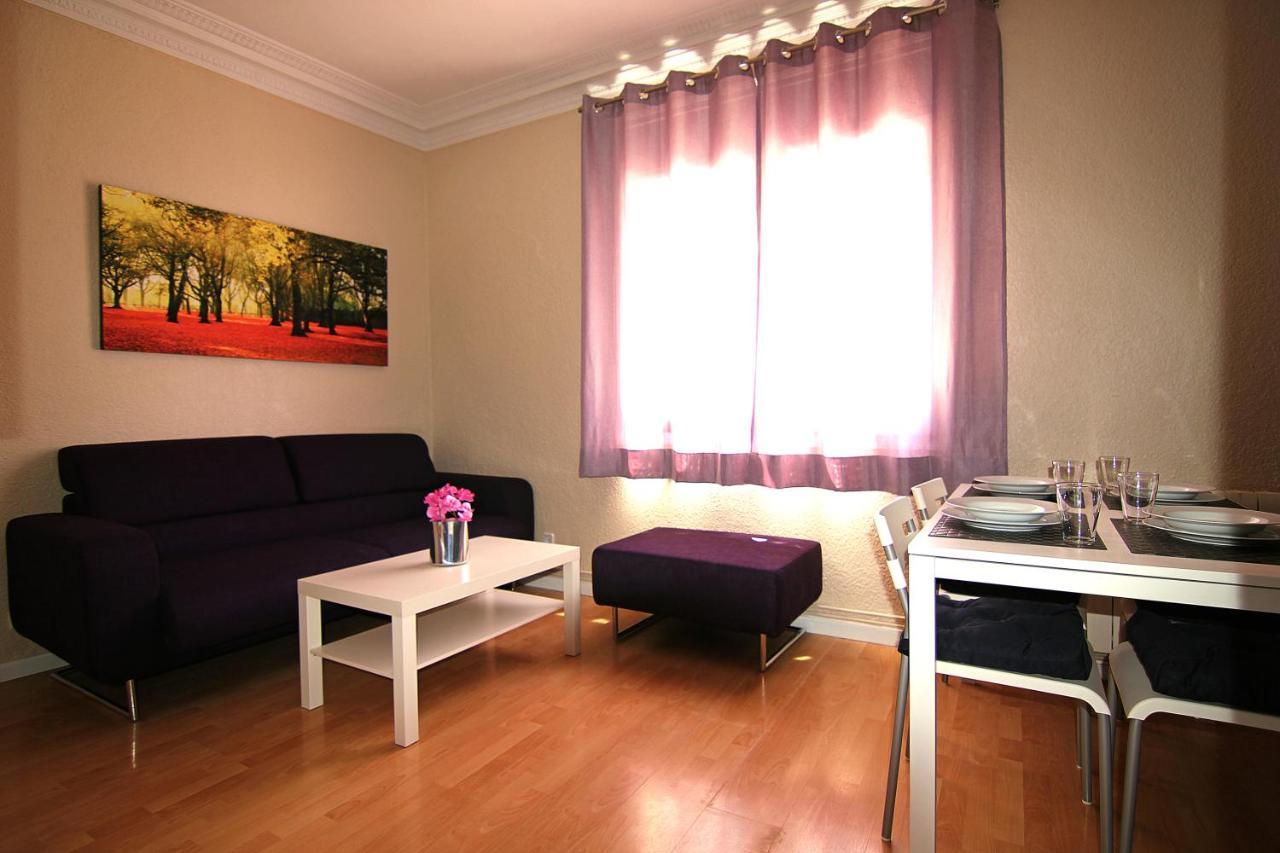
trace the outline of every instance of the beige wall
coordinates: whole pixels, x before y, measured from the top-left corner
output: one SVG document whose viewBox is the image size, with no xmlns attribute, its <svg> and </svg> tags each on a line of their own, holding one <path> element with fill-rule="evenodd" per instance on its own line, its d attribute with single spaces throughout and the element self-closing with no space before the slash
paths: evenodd
<svg viewBox="0 0 1280 853">
<path fill-rule="evenodd" d="M 870 515 L 886 496 L 577 478 L 580 321 L 578 119 L 571 112 L 424 155 L 16 0 L 0 0 L 0 478 L 0 518 L 57 508 L 53 450 L 66 443 L 170 436 L 359 429 L 405 429 L 428 433 L 441 467 L 526 475 L 536 487 L 540 528 L 585 548 L 655 524 L 753 529 L 820 539 L 828 562 L 823 612 L 885 622 L 897 613 L 874 549 Z M 1005 49 L 1011 460 L 1012 470 L 1035 472 L 1050 455 L 1124 451 L 1171 476 L 1243 487 L 1280 487 L 1280 410 L 1276 334 L 1280 319 L 1277 201 L 1276 7 L 1261 0 L 1233 3 L 1229 28 L 1225 2 L 1152 4 L 1018 0 L 999 9 Z M 391 252 L 391 367 L 378 369 L 103 352 L 96 350 L 94 186 L 110 182 L 382 246 Z M 0 663 L 36 652 L 0 623 Z"/>
<path fill-rule="evenodd" d="M 388 429 L 428 432 L 430 424 L 423 154 L 151 50 L 16 0 L 0 0 L 0 519 L 58 508 L 60 497 L 54 462 L 55 448 L 69 443 L 204 435 Z M 389 251 L 390 367 L 383 368 L 306 364 L 101 351 L 97 348 L 96 185 L 112 183 L 384 247 Z M 8 628 L 7 603 L 0 597 L 0 663 L 39 652 Z"/>
<path fill-rule="evenodd" d="M 1277 147 L 1274 101 L 1276 12 L 1258 2 L 1225 20 L 1226 3 L 1125 4 L 1016 0 L 999 9 L 1005 50 L 1011 470 L 1035 474 L 1051 456 L 1124 452 L 1171 477 L 1245 487 L 1280 485 L 1280 407 L 1276 390 L 1280 267 L 1276 237 Z M 586 548 L 658 523 L 747 529 L 814 537 L 824 544 L 827 612 L 884 619 L 897 612 L 876 556 L 869 516 L 885 496 L 577 478 L 580 291 L 578 116 L 565 114 L 430 153 L 428 163 L 433 389 L 438 453 L 449 467 L 518 472 L 532 480 L 537 494 L 540 528 Z"/>
</svg>

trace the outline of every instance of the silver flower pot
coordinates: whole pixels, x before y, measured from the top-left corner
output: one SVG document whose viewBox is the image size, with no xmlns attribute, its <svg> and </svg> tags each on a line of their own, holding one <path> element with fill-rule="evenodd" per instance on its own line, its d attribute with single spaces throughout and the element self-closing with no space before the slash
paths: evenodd
<svg viewBox="0 0 1280 853">
<path fill-rule="evenodd" d="M 431 552 L 433 563 L 439 565 L 455 565 L 468 562 L 469 522 L 456 520 L 431 522 L 433 529 Z"/>
</svg>

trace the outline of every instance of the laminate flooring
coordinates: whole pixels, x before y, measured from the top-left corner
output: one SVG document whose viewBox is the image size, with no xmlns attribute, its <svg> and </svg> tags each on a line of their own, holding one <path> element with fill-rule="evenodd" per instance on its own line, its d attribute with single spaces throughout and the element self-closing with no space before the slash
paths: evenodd
<svg viewBox="0 0 1280 853">
<path fill-rule="evenodd" d="M 898 656 L 891 648 L 815 635 L 804 636 L 765 676 L 755 672 L 755 639 L 667 619 L 615 646 L 607 610 L 586 600 L 583 609 L 583 655 L 563 656 L 561 614 L 550 616 L 419 672 L 422 741 L 406 750 L 392 745 L 391 682 L 341 665 L 325 663 L 326 705 L 310 713 L 300 708 L 295 638 L 287 637 L 139 683 L 143 721 L 131 724 L 43 674 L 0 684 L 0 850 L 429 851 L 871 851 L 908 850 L 907 764 L 903 766 L 893 844 L 882 843 L 879 830 Z M 955 681 L 939 690 L 939 851 L 1087 851 L 1096 849 L 1096 809 L 1081 804 L 1074 758 L 1074 708 L 1063 699 Z M 1155 717 L 1147 727 L 1136 850 L 1256 851 L 1280 849 L 1275 812 L 1280 783 L 1280 736 L 1187 720 Z"/>
</svg>

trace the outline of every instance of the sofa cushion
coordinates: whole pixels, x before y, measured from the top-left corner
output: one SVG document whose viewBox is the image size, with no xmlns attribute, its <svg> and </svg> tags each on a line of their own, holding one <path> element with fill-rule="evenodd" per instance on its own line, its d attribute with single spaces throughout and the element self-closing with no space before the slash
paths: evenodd
<svg viewBox="0 0 1280 853">
<path fill-rule="evenodd" d="M 411 491 L 293 506 L 178 520 L 142 526 L 155 542 L 162 561 L 191 554 L 282 540 L 295 537 L 328 534 L 334 531 L 423 518 L 422 492 Z"/>
<path fill-rule="evenodd" d="M 329 534 L 333 538 L 376 546 L 396 555 L 431 548 L 431 526 L 425 517 L 365 527 Z M 475 517 L 470 524 L 469 537 L 473 539 L 482 536 L 500 536 L 510 538 L 523 538 L 525 525 L 519 520 L 500 516 Z"/>
<path fill-rule="evenodd" d="M 196 554 L 165 562 L 161 568 L 161 624 L 163 640 L 170 655 L 183 656 L 283 626 L 297 625 L 297 580 L 303 577 L 389 557 L 388 551 L 371 545 L 321 538 L 297 538 L 288 540 Z"/>
<path fill-rule="evenodd" d="M 420 491 L 423 495 L 440 484 L 426 444 L 420 436 L 409 434 L 336 434 L 282 437 L 280 441 L 287 455 L 303 501 L 315 502 L 402 491 Z"/>
<path fill-rule="evenodd" d="M 1236 708 L 1270 714 L 1280 714 L 1280 616 L 1193 606 L 1143 602 L 1126 624 L 1127 637 L 1157 692 L 1185 700 L 1225 704 Z"/>
<path fill-rule="evenodd" d="M 173 440 L 72 446 L 60 449 L 57 457 L 62 485 L 77 496 L 71 503 L 78 513 L 127 524 L 146 524 L 193 517 L 285 506 L 297 503 L 298 495 L 283 447 L 271 437 L 241 437 Z"/>
</svg>

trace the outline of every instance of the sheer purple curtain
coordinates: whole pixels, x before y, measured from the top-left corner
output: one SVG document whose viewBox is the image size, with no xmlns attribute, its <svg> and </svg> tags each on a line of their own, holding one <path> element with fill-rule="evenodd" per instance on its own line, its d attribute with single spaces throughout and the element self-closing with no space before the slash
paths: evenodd
<svg viewBox="0 0 1280 853">
<path fill-rule="evenodd" d="M 668 478 L 687 481 L 903 492 L 912 484 L 940 475 L 952 482 L 1006 470 L 1006 384 L 1000 46 L 994 11 L 974 0 L 953 0 L 945 15 L 923 15 L 906 27 L 890 9 L 874 14 L 870 38 L 821 27 L 815 50 L 770 43 L 763 68 L 726 57 L 714 78 L 672 73 L 666 93 L 627 86 L 621 103 L 598 106 L 589 98 L 583 109 L 583 370 L 581 475 Z"/>
</svg>

